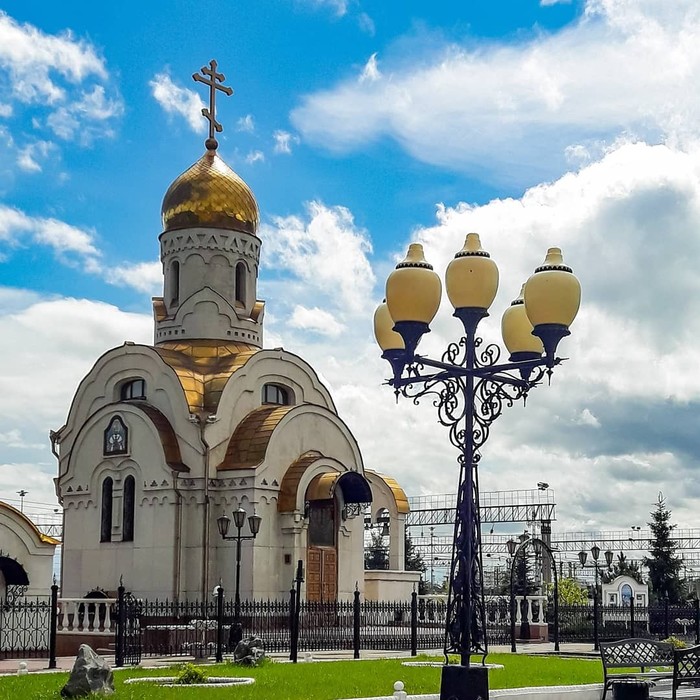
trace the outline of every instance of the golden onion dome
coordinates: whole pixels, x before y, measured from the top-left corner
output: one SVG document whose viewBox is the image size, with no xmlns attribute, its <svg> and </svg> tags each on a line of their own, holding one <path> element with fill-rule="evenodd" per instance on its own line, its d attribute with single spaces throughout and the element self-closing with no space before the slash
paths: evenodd
<svg viewBox="0 0 700 700">
<path fill-rule="evenodd" d="M 216 150 L 208 148 L 205 154 L 171 184 L 164 197 L 161 211 L 164 232 L 185 228 L 204 227 L 242 231 L 255 235 L 259 221 L 258 205 L 252 192 L 246 183 L 216 154 Z"/>
</svg>

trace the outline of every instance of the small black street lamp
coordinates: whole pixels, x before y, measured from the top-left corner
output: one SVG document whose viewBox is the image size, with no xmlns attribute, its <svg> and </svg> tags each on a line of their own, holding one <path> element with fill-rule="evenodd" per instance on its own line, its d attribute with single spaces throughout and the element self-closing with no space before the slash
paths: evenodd
<svg viewBox="0 0 700 700">
<path fill-rule="evenodd" d="M 476 333 L 479 322 L 486 317 L 497 292 L 499 277 L 498 268 L 481 246 L 478 234 L 468 233 L 463 249 L 458 251 L 446 270 L 446 290 L 456 318 L 461 321 L 464 333 L 458 341 L 450 343 L 439 361 L 417 353 L 417 346 L 438 311 L 442 296 L 442 282 L 424 257 L 422 244 L 410 244 L 407 255 L 386 280 L 386 300 L 374 313 L 374 332 L 384 358 L 391 364 L 392 376 L 387 382 L 396 393 L 417 402 L 421 397 L 430 396 L 438 412 L 438 421 L 449 429 L 450 443 L 459 450 L 457 498 L 450 570 L 441 691 L 441 699 L 473 700 L 488 696 L 488 679 L 485 659 L 488 652 L 480 527 L 478 472 L 482 449 L 492 424 L 505 408 L 526 397 L 529 391 L 543 381 L 562 360 L 555 355 L 560 340 L 567 336 L 580 304 L 580 285 L 558 248 L 550 248 L 544 261 L 524 285 L 521 293 L 505 312 L 501 324 L 503 340 L 509 354 L 508 361 L 501 361 L 501 350 L 494 344 L 484 345 Z M 471 654 L 482 656 L 481 666 L 471 665 Z M 459 664 L 448 664 L 450 653 L 459 655 Z"/>
<path fill-rule="evenodd" d="M 594 650 L 599 651 L 598 621 L 599 613 L 598 585 L 599 567 L 598 561 L 600 554 L 600 549 L 595 543 L 590 550 L 593 560 L 593 566 L 595 570 L 594 601 Z M 587 556 L 587 552 L 583 550 L 578 553 L 578 556 L 582 569 L 586 567 Z M 612 550 L 607 550 L 604 554 L 608 569 L 610 568 L 614 556 Z"/>
<path fill-rule="evenodd" d="M 246 520 L 247 513 L 244 509 L 239 507 L 237 510 L 233 511 L 233 521 L 236 528 L 236 535 L 227 536 L 231 523 L 231 519 L 224 514 L 217 518 L 217 527 L 223 540 L 236 540 L 236 563 L 235 594 L 234 623 L 240 626 L 240 574 L 241 542 L 244 540 L 255 539 L 260 529 L 262 518 L 254 513 L 247 517 L 251 535 L 243 536 L 241 532 Z"/>
</svg>

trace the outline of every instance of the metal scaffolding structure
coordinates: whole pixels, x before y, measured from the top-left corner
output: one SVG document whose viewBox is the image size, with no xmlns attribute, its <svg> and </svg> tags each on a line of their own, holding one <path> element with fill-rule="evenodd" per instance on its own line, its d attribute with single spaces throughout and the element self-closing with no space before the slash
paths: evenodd
<svg viewBox="0 0 700 700">
<path fill-rule="evenodd" d="M 556 519 L 554 494 L 554 490 L 549 488 L 539 489 L 483 492 L 479 495 L 481 524 L 490 523 L 551 521 Z M 414 496 L 408 498 L 410 509 L 406 522 L 406 527 L 449 525 L 454 523 L 457 494 L 452 494 Z"/>
<path fill-rule="evenodd" d="M 63 535 L 62 528 L 62 522 L 51 522 L 38 520 L 40 521 L 35 521 L 35 525 L 40 532 L 51 537 L 61 540 Z"/>
<path fill-rule="evenodd" d="M 651 539 L 651 532 L 642 530 L 633 537 L 626 531 L 552 533 L 551 538 L 552 548 L 563 555 L 563 559 L 575 558 L 580 550 L 589 550 L 595 543 L 603 550 L 641 552 L 648 552 Z M 682 552 L 684 559 L 700 561 L 700 529 L 689 529 L 687 530 L 674 530 L 673 540 L 677 542 L 678 550 L 697 550 L 694 552 Z M 507 541 L 513 536 L 482 533 L 482 544 L 485 554 L 508 556 Z M 451 545 L 451 536 L 435 536 L 431 539 L 435 556 L 446 555 L 449 559 L 449 549 Z M 430 537 L 412 537 L 412 543 L 422 551 L 430 547 Z M 574 557 L 567 556 L 570 552 Z"/>
</svg>

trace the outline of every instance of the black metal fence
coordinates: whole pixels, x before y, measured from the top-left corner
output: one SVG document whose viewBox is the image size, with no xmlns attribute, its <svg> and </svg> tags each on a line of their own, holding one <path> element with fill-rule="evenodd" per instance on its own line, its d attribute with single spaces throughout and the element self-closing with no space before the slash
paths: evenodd
<svg viewBox="0 0 700 700">
<path fill-rule="evenodd" d="M 34 598 L 20 598 L 12 601 L 0 600 L 0 658 L 46 658 L 50 647 L 52 611 L 51 599 L 47 597 L 38 597 Z"/>
<path fill-rule="evenodd" d="M 429 619 L 418 620 L 418 604 L 412 605 L 412 600 L 391 602 L 361 601 L 357 595 L 354 600 L 321 603 L 302 600 L 299 605 L 298 634 L 298 651 L 346 650 L 365 649 L 410 651 L 413 637 L 418 648 L 436 648 L 442 645 L 444 637 L 444 605 L 436 606 Z M 220 644 L 223 653 L 232 651 L 238 640 L 234 600 L 224 600 L 220 616 L 217 600 L 205 603 L 185 601 L 140 601 L 140 629 L 143 656 L 216 655 Z M 259 635 L 264 641 L 266 650 L 273 652 L 290 652 L 292 611 L 289 600 L 279 601 L 241 601 L 239 619 L 243 635 Z"/>
<path fill-rule="evenodd" d="M 64 599 L 59 600 L 55 585 L 50 598 L 24 598 L 0 602 L 0 658 L 49 658 L 49 667 L 55 667 L 57 640 L 62 634 L 101 633 L 106 647 L 114 646 L 117 666 L 137 663 L 144 656 L 214 656 L 218 659 L 231 652 L 242 635 L 256 634 L 262 638 L 267 651 L 292 654 L 328 650 L 352 650 L 357 658 L 361 650 L 393 650 L 415 655 L 419 650 L 440 649 L 444 645 L 446 605 L 442 600 L 420 598 L 414 593 L 410 600 L 389 602 L 363 601 L 357 591 L 352 600 L 321 603 L 304 601 L 292 606 L 292 600 L 242 601 L 237 621 L 234 601 L 227 598 L 220 588 L 218 596 L 206 601 L 139 600 L 132 597 L 120 585 L 118 597 L 102 604 L 110 613 L 92 624 L 89 620 L 66 625 L 63 611 Z M 559 606 L 559 642 L 593 643 L 633 637 L 665 638 L 672 635 L 692 644 L 700 644 L 700 616 L 698 602 L 682 606 Z M 513 644 L 520 637 L 521 629 L 515 624 L 515 641 L 510 622 L 509 599 L 488 600 L 486 607 L 488 646 Z M 547 614 L 551 641 L 555 611 L 550 604 Z M 83 607 L 88 611 L 100 601 L 90 600 Z M 297 635 L 297 645 L 292 645 L 293 634 Z"/>
<path fill-rule="evenodd" d="M 666 604 L 647 606 L 632 605 L 626 606 L 597 606 L 597 629 L 594 623 L 595 619 L 596 607 L 591 605 L 573 606 L 559 606 L 559 633 L 561 642 L 586 642 L 595 643 L 597 631 L 597 641 L 611 641 L 633 637 L 664 639 L 670 636 L 674 636 L 690 644 L 700 643 L 700 618 L 697 601 L 685 605 L 673 606 Z"/>
</svg>

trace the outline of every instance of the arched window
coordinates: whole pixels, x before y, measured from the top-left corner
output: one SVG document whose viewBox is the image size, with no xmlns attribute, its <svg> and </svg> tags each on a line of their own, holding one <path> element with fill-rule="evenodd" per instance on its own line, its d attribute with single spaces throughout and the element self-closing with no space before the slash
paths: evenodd
<svg viewBox="0 0 700 700">
<path fill-rule="evenodd" d="M 112 522 L 113 486 L 113 481 L 111 477 L 107 477 L 102 483 L 101 506 L 101 527 L 100 542 L 111 542 Z"/>
<path fill-rule="evenodd" d="M 262 392 L 262 403 L 264 404 L 291 405 L 290 396 L 290 392 L 287 388 L 274 384 L 264 384 Z"/>
<path fill-rule="evenodd" d="M 171 294 L 170 303 L 173 307 L 179 304 L 180 286 L 180 263 L 177 261 L 173 261 L 171 267 L 170 284 Z"/>
<path fill-rule="evenodd" d="M 104 456 L 109 456 L 126 454 L 128 450 L 128 430 L 122 419 L 118 416 L 114 416 L 109 423 L 103 434 L 103 452 Z"/>
<path fill-rule="evenodd" d="M 146 399 L 146 385 L 145 380 L 141 378 L 136 378 L 125 383 L 121 386 L 120 397 L 121 400 L 142 399 Z"/>
<path fill-rule="evenodd" d="M 246 274 L 247 272 L 245 263 L 241 261 L 236 264 L 235 271 L 235 302 L 240 305 L 245 307 L 246 303 Z"/>
<path fill-rule="evenodd" d="M 134 541 L 134 519 L 135 497 L 135 480 L 133 476 L 129 476 L 124 480 L 123 495 L 123 512 L 122 541 Z"/>
</svg>

